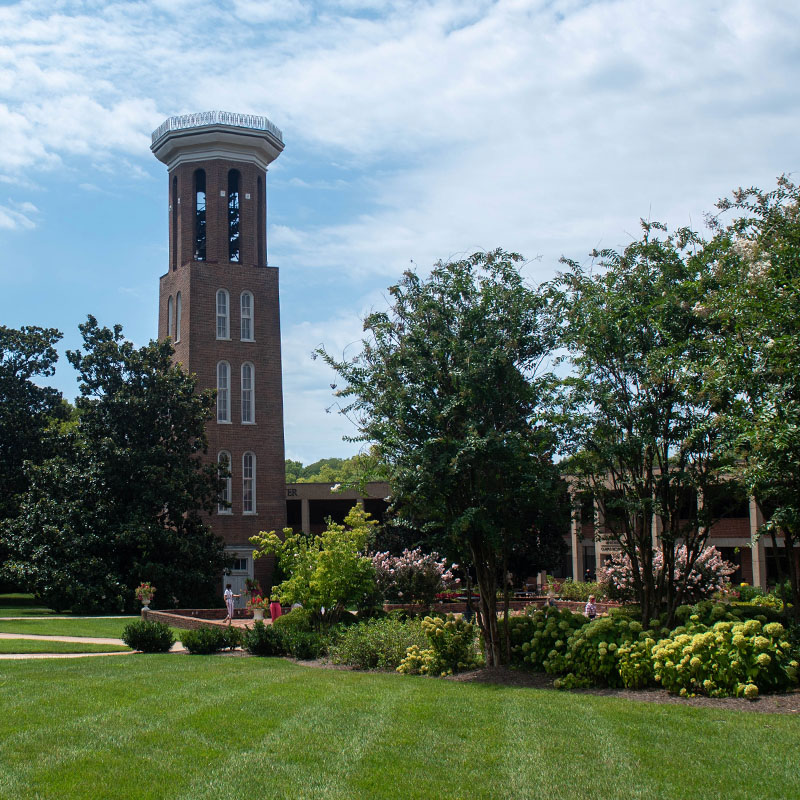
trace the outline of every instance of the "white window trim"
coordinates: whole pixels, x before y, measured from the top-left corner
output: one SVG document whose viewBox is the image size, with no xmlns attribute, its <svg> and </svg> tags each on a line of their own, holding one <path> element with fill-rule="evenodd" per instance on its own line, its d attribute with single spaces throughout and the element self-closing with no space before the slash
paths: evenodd
<svg viewBox="0 0 800 800">
<path fill-rule="evenodd" d="M 243 515 L 257 515 L 257 496 L 256 491 L 257 469 L 257 463 L 255 453 L 251 451 L 246 451 L 242 457 L 242 501 Z M 245 480 L 252 480 L 252 510 L 245 510 Z M 252 478 L 248 479 L 245 476 L 245 460 L 248 456 L 252 457 Z"/>
<path fill-rule="evenodd" d="M 229 362 L 223 360 L 218 362 L 217 361 L 216 374 L 217 402 L 217 424 L 231 424 L 231 371 Z M 220 419 L 220 366 L 224 364 L 227 369 L 227 383 L 225 399 L 226 400 L 224 409 L 225 413 L 224 418 Z"/>
<path fill-rule="evenodd" d="M 252 362 L 244 362 L 241 367 L 240 374 L 240 390 L 241 404 L 240 413 L 242 418 L 240 424 L 247 425 L 255 425 L 255 369 Z M 244 391 L 244 371 L 246 367 L 250 367 L 250 401 L 249 405 L 250 417 L 249 421 L 244 419 Z"/>
<path fill-rule="evenodd" d="M 230 318 L 231 314 L 230 303 L 230 295 L 227 289 L 219 289 L 215 294 L 215 335 L 217 340 L 230 340 Z M 226 302 L 225 327 L 225 336 L 219 336 L 219 317 L 221 316 L 219 313 L 219 298 L 220 293 L 224 294 Z"/>
<path fill-rule="evenodd" d="M 240 341 L 255 342 L 254 312 L 254 294 L 248 290 L 244 290 L 240 296 Z M 242 301 L 245 295 L 248 295 L 250 299 L 250 314 L 249 318 L 250 324 L 250 330 L 251 334 L 250 338 L 246 338 L 242 335 L 242 325 L 244 317 L 242 310 L 243 306 Z"/>
<path fill-rule="evenodd" d="M 175 308 L 175 341 L 180 343 L 181 337 L 182 307 L 182 295 L 180 291 L 176 293 Z"/>
<path fill-rule="evenodd" d="M 233 511 L 232 506 L 232 461 L 230 452 L 222 450 L 218 454 L 217 460 L 218 466 L 221 462 L 221 457 L 225 455 L 227 462 L 229 476 L 225 479 L 226 485 L 224 493 L 228 503 L 227 508 L 218 503 L 217 510 L 217 515 L 232 515 Z"/>
<path fill-rule="evenodd" d="M 172 339 L 174 330 L 174 303 L 172 295 L 168 296 L 167 311 L 167 336 Z"/>
</svg>

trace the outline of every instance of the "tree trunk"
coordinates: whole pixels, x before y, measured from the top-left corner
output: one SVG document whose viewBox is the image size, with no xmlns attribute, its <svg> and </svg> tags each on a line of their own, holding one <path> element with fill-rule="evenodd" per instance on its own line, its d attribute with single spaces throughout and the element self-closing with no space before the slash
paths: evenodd
<svg viewBox="0 0 800 800">
<path fill-rule="evenodd" d="M 496 573 L 493 553 L 483 552 L 482 548 L 470 544 L 476 573 L 476 577 L 480 594 L 480 606 L 479 625 L 484 638 L 484 653 L 487 668 L 498 668 L 502 662 L 497 617 L 496 594 Z"/>
</svg>

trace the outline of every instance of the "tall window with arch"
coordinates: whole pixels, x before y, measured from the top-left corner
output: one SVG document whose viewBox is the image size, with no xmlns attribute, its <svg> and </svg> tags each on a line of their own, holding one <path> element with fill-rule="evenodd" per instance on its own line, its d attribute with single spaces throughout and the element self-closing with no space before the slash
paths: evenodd
<svg viewBox="0 0 800 800">
<path fill-rule="evenodd" d="M 255 406 L 254 387 L 254 367 L 250 362 L 244 362 L 241 368 L 241 418 L 243 424 L 252 424 L 255 422 L 254 417 Z"/>
<path fill-rule="evenodd" d="M 199 169 L 194 172 L 195 206 L 195 246 L 194 259 L 198 261 L 206 261 L 206 175 L 204 170 Z"/>
<path fill-rule="evenodd" d="M 230 339 L 230 319 L 229 294 L 227 290 L 223 289 L 219 289 L 216 294 L 216 339 Z"/>
<path fill-rule="evenodd" d="M 242 468 L 243 484 L 243 514 L 256 514 L 256 458 L 254 453 L 250 452 L 246 452 L 243 456 Z"/>
<path fill-rule="evenodd" d="M 240 217 L 239 186 L 240 176 L 238 170 L 230 170 L 228 176 L 228 227 L 229 249 L 229 262 L 240 262 Z"/>
<path fill-rule="evenodd" d="M 171 205 L 170 209 L 171 213 L 171 253 L 172 267 L 173 271 L 177 269 L 177 263 L 178 259 L 177 252 L 178 230 L 178 204 L 177 177 L 173 177 L 172 184 L 172 188 Z"/>
<path fill-rule="evenodd" d="M 230 423 L 230 366 L 227 361 L 220 361 L 217 365 L 217 423 Z"/>
<path fill-rule="evenodd" d="M 254 331 L 253 308 L 254 304 L 252 292 L 244 291 L 241 295 L 240 300 L 241 312 L 240 316 L 241 324 L 241 333 L 240 337 L 242 341 L 254 341 Z"/>
<path fill-rule="evenodd" d="M 180 291 L 176 295 L 175 307 L 176 311 L 175 332 L 175 341 L 180 343 L 181 337 L 182 307 L 182 296 Z"/>
<path fill-rule="evenodd" d="M 231 514 L 232 490 L 231 461 L 230 453 L 226 451 L 220 451 L 218 455 L 218 473 L 220 478 L 223 482 L 223 487 L 218 499 L 218 514 Z"/>
<path fill-rule="evenodd" d="M 172 338 L 174 334 L 174 305 L 173 298 L 171 295 L 168 297 L 167 310 L 167 336 Z"/>
<path fill-rule="evenodd" d="M 265 217 L 264 194 L 261 176 L 259 176 L 257 183 L 257 219 L 256 223 L 257 233 L 257 248 L 258 250 L 256 260 L 257 264 L 262 265 L 266 264 L 266 257 L 264 240 L 265 232 Z"/>
</svg>

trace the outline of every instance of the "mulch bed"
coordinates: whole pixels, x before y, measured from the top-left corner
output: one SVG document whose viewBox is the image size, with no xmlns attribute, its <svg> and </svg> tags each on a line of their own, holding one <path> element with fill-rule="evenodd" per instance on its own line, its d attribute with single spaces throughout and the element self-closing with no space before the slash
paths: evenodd
<svg viewBox="0 0 800 800">
<path fill-rule="evenodd" d="M 800 714 L 800 689 L 786 694 L 764 695 L 753 701 L 742 698 L 713 698 L 702 696 L 687 698 L 669 694 L 666 690 L 654 688 L 639 690 L 600 688 L 570 690 L 572 693 L 614 697 L 632 700 L 665 704 L 674 704 L 740 711 L 770 713 Z M 484 683 L 507 686 L 543 689 L 553 689 L 553 676 L 541 673 L 531 673 L 504 668 L 494 669 L 482 669 L 449 677 L 450 681 Z"/>
</svg>

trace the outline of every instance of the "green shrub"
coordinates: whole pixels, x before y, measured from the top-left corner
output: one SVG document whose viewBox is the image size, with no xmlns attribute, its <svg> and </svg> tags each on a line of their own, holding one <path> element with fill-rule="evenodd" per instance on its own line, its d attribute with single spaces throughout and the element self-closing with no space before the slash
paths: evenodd
<svg viewBox="0 0 800 800">
<path fill-rule="evenodd" d="M 598 599 L 606 596 L 606 585 L 596 582 L 586 582 L 574 581 L 568 577 L 561 585 L 558 591 L 558 595 L 561 599 L 569 601 L 587 602 L 590 595 L 594 595 Z"/>
<path fill-rule="evenodd" d="M 739 598 L 742 602 L 747 603 L 757 596 L 761 596 L 765 593 L 760 587 L 747 584 L 741 584 L 736 588 L 739 594 Z"/>
<path fill-rule="evenodd" d="M 552 674 L 561 674 L 566 677 L 554 681 L 555 688 L 573 688 L 578 686 L 607 685 L 614 687 L 624 686 L 629 680 L 631 688 L 646 685 L 649 668 L 639 662 L 647 653 L 647 648 L 655 644 L 655 634 L 651 631 L 643 631 L 641 623 L 630 620 L 623 615 L 596 618 L 573 632 L 567 641 L 565 648 L 553 648 L 544 663 L 545 670 Z M 644 645 L 630 646 L 641 641 Z"/>
<path fill-rule="evenodd" d="M 312 616 L 312 612 L 303 608 L 297 608 L 279 617 L 273 621 L 273 626 L 276 630 L 287 631 L 289 630 L 307 632 L 312 630 L 314 626 Z"/>
<path fill-rule="evenodd" d="M 306 631 L 278 628 L 285 651 L 294 658 L 301 660 L 316 660 L 326 652 L 326 639 L 315 631 Z"/>
<path fill-rule="evenodd" d="M 564 609 L 546 607 L 545 609 L 534 611 L 525 625 L 525 630 L 531 633 L 520 645 L 514 641 L 514 633 L 512 628 L 512 663 L 517 659 L 521 659 L 523 666 L 536 671 L 545 670 L 545 663 L 552 654 L 566 654 L 567 642 L 574 633 L 589 623 L 584 615 Z"/>
<path fill-rule="evenodd" d="M 224 640 L 223 649 L 233 650 L 242 646 L 243 638 L 243 630 L 231 625 L 223 629 L 224 633 Z"/>
<path fill-rule="evenodd" d="M 423 650 L 417 645 L 411 645 L 396 671 L 408 674 L 450 675 L 480 666 L 481 660 L 476 648 L 476 631 L 474 626 L 460 617 L 449 614 L 446 618 L 426 616 L 422 622 L 422 629 L 428 639 L 429 647 Z"/>
<path fill-rule="evenodd" d="M 206 655 L 218 652 L 228 646 L 228 639 L 225 628 L 209 627 L 204 627 L 196 630 L 188 630 L 182 634 L 181 641 L 185 648 L 192 654 L 201 654 Z"/>
<path fill-rule="evenodd" d="M 254 656 L 278 656 L 286 653 L 283 639 L 280 630 L 276 630 L 273 626 L 267 626 L 261 621 L 256 621 L 252 627 L 245 628 L 243 636 L 243 647 Z"/>
<path fill-rule="evenodd" d="M 689 624 L 674 631 L 671 637 L 659 641 L 652 651 L 656 680 L 669 691 L 683 695 L 705 694 L 713 697 L 744 696 L 753 699 L 762 691 L 776 692 L 784 691 L 797 685 L 799 664 L 796 651 L 787 639 L 784 626 L 776 622 L 764 624 L 754 619 L 743 622 L 721 621 L 710 627 L 696 622 L 690 617 Z"/>
<path fill-rule="evenodd" d="M 391 616 L 380 619 L 371 619 L 339 631 L 330 648 L 329 654 L 333 663 L 351 665 L 361 669 L 396 669 L 403 659 L 408 648 L 414 644 L 424 645 L 427 641 L 419 622 L 414 620 L 402 621 Z"/>
<path fill-rule="evenodd" d="M 123 630 L 122 641 L 132 649 L 147 653 L 159 653 L 168 652 L 174 643 L 175 638 L 169 626 L 164 623 L 146 620 L 140 620 L 127 624 Z"/>
</svg>

